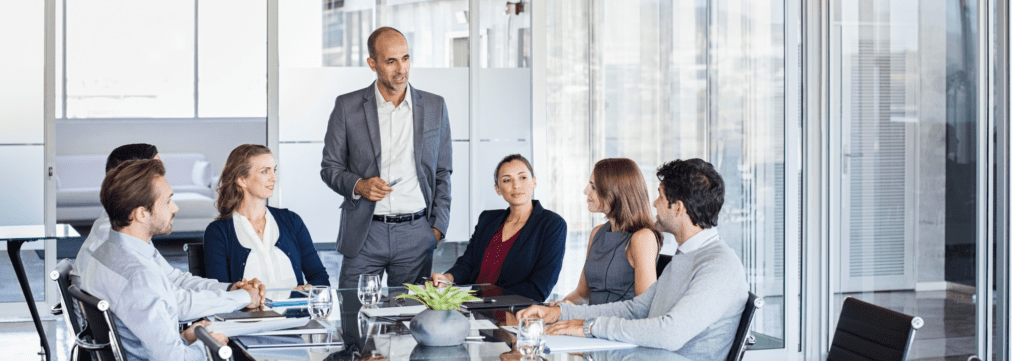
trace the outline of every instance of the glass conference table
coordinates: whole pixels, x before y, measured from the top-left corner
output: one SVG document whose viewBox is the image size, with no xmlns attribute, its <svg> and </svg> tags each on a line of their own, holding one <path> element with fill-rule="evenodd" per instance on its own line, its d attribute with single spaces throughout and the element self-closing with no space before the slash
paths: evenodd
<svg viewBox="0 0 1024 361">
<path fill-rule="evenodd" d="M 41 354 L 48 361 L 52 359 L 48 341 L 40 319 L 28 278 L 25 271 L 20 252 L 23 244 L 27 242 L 50 239 L 55 239 L 59 240 L 80 237 L 79 233 L 68 224 L 57 224 L 54 236 L 48 237 L 45 230 L 45 226 L 41 225 L 11 226 L 0 226 L 0 242 L 7 242 L 7 251 L 19 283 L 36 330 L 40 337 Z"/>
<path fill-rule="evenodd" d="M 516 349 L 516 334 L 501 328 L 470 330 L 470 336 L 481 336 L 460 346 L 444 347 L 421 347 L 413 338 L 403 320 L 390 320 L 385 317 L 370 317 L 360 311 L 363 307 L 358 298 L 356 289 L 337 289 L 335 307 L 324 322 L 328 329 L 328 334 L 302 335 L 303 339 L 315 346 L 297 346 L 262 348 L 248 348 L 236 337 L 230 338 L 235 360 L 435 360 L 519 360 L 522 356 Z M 638 347 L 629 349 L 578 353 L 553 353 L 541 355 L 544 360 L 688 360 L 682 356 L 665 350 Z M 497 326 L 514 325 L 510 315 L 512 310 L 507 308 L 476 311 L 468 313 L 475 320 L 490 320 Z M 382 290 L 384 296 L 375 307 L 380 308 L 419 305 L 415 300 L 393 298 L 407 292 L 404 287 L 389 287 Z M 477 295 L 492 296 L 511 293 L 491 285 L 476 285 Z"/>
</svg>

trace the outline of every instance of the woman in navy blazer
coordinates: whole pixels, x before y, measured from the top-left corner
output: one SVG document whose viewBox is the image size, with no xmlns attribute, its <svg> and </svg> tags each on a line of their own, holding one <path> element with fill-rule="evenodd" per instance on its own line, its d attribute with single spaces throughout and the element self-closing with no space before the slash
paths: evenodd
<svg viewBox="0 0 1024 361">
<path fill-rule="evenodd" d="M 560 271 L 565 250 L 566 222 L 557 214 L 542 207 L 539 201 L 532 200 L 533 191 L 536 187 L 536 180 L 529 162 L 518 153 L 503 158 L 495 172 L 495 190 L 511 205 L 508 209 L 483 211 L 480 216 L 466 251 L 445 274 L 436 273 L 431 276 L 435 286 L 450 282 L 456 284 L 489 283 L 542 303 L 551 292 Z"/>
<path fill-rule="evenodd" d="M 308 284 L 330 286 L 328 275 L 313 245 L 310 234 L 300 217 L 292 211 L 265 206 L 265 200 L 271 196 L 276 179 L 276 165 L 270 150 L 261 145 L 241 145 L 229 155 L 219 184 L 217 206 L 220 216 L 206 228 L 204 240 L 204 253 L 207 277 L 230 283 L 258 276 L 270 288 L 307 288 Z"/>
</svg>

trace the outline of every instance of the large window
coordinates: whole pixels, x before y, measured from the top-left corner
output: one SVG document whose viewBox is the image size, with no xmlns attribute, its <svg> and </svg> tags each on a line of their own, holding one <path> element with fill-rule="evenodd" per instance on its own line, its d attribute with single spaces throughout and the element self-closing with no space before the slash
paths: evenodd
<svg viewBox="0 0 1024 361">
<path fill-rule="evenodd" d="M 659 182 L 655 174 L 658 166 L 673 159 L 703 158 L 713 164 L 726 181 L 725 204 L 719 216 L 719 233 L 743 261 L 752 291 L 767 301 L 753 325 L 761 348 L 783 348 L 785 332 L 785 257 L 787 236 L 786 222 L 801 222 L 797 216 L 787 220 L 784 210 L 787 202 L 800 202 L 800 198 L 784 196 L 786 181 L 799 181 L 799 172 L 787 173 L 786 153 L 784 0 L 719 2 L 654 0 L 630 3 L 599 1 L 554 1 L 549 3 L 548 52 L 548 130 L 549 134 L 548 159 L 551 169 L 552 206 L 570 223 L 569 248 L 585 251 L 591 227 L 604 221 L 603 215 L 587 213 L 583 190 L 596 160 L 620 157 L 635 160 L 643 170 L 651 200 L 656 199 Z M 556 292 L 568 292 L 575 286 L 584 260 L 566 259 Z M 669 234 L 663 254 L 674 254 L 677 243 Z M 791 119 L 791 126 L 799 126 L 799 119 Z"/>
<path fill-rule="evenodd" d="M 155 118 L 266 117 L 266 64 L 266 2 L 237 0 L 153 1 L 102 0 L 98 1 L 65 0 L 62 4 L 63 24 L 57 24 L 64 41 L 58 43 L 58 67 L 65 67 L 63 81 L 58 76 L 57 118 Z"/>
</svg>

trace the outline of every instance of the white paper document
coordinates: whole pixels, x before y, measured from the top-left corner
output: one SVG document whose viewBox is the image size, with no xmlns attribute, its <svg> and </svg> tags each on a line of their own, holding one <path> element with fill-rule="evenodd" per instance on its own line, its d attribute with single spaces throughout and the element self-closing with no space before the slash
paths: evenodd
<svg viewBox="0 0 1024 361">
<path fill-rule="evenodd" d="M 361 312 L 371 317 L 411 315 L 415 315 L 426 309 L 426 306 L 422 305 L 416 305 L 412 306 L 391 307 L 373 308 L 365 308 L 361 309 Z"/>
<path fill-rule="evenodd" d="M 586 338 L 573 336 L 559 335 L 545 335 L 544 338 L 547 351 L 551 353 L 560 353 L 579 352 L 624 349 L 637 347 L 637 345 L 629 343 L 596 338 Z M 510 326 L 502 326 L 502 329 L 514 334 L 518 335 L 516 327 Z"/>
<path fill-rule="evenodd" d="M 590 338 L 562 335 L 546 335 L 544 339 L 549 352 L 554 353 L 580 352 L 622 349 L 638 347 L 637 345 L 629 343 L 608 340 L 597 338 Z"/>
<path fill-rule="evenodd" d="M 210 332 L 214 332 L 222 334 L 228 337 L 232 337 L 285 329 L 303 326 L 309 322 L 309 318 L 293 318 L 291 319 L 266 320 L 251 322 L 211 322 L 211 325 L 205 328 Z"/>
<path fill-rule="evenodd" d="M 472 286 L 447 286 L 450 287 L 455 287 L 458 291 L 468 292 L 472 290 Z M 448 287 L 441 287 L 443 288 L 438 288 L 438 291 L 443 292 Z M 408 290 L 408 294 L 415 294 L 412 290 Z"/>
<path fill-rule="evenodd" d="M 498 328 L 494 323 L 489 320 L 471 320 L 471 330 L 485 330 L 496 329 Z M 411 321 L 403 321 L 404 325 L 411 330 Z"/>
</svg>

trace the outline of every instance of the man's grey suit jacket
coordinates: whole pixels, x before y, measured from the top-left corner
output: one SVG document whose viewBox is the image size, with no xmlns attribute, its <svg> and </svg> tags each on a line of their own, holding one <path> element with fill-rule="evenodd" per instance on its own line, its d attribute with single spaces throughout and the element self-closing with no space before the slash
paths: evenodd
<svg viewBox="0 0 1024 361">
<path fill-rule="evenodd" d="M 340 227 L 337 243 L 337 251 L 348 257 L 355 257 L 359 252 L 366 238 L 376 203 L 365 198 L 352 199 L 355 184 L 360 179 L 380 176 L 381 158 L 381 142 L 377 106 L 373 83 L 367 88 L 338 96 L 330 118 L 325 137 L 321 173 L 322 180 L 334 191 L 345 197 L 341 206 Z M 414 156 L 419 183 L 426 205 L 426 216 L 430 225 L 444 234 L 447 230 L 450 215 L 452 158 L 451 135 L 447 109 L 443 98 L 434 94 L 416 90 L 410 85 L 406 94 L 412 98 L 414 126 Z"/>
</svg>

